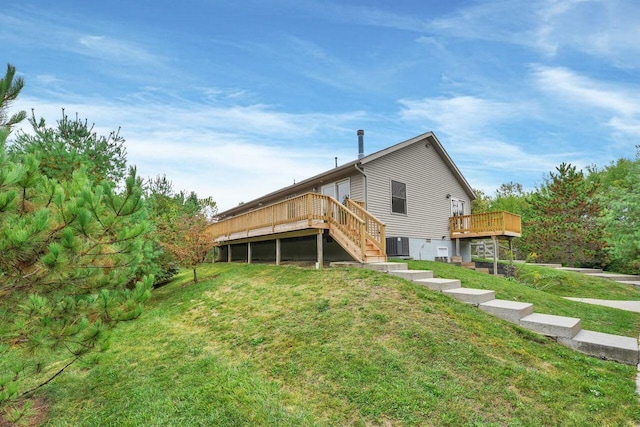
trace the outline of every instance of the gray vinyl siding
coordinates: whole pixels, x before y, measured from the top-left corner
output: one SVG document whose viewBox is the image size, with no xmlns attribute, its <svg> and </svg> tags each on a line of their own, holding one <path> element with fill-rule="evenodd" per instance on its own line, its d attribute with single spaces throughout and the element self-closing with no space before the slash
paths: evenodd
<svg viewBox="0 0 640 427">
<path fill-rule="evenodd" d="M 359 173 L 350 177 L 351 188 L 350 186 L 351 195 L 351 199 L 355 201 L 360 201 L 364 202 L 365 200 L 364 196 L 363 181 L 363 176 Z"/>
<path fill-rule="evenodd" d="M 440 239 L 444 236 L 449 237 L 448 220 L 451 214 L 451 205 L 447 195 L 465 201 L 465 213 L 469 213 L 470 202 L 469 197 L 462 186 L 433 147 L 426 148 L 423 140 L 365 164 L 363 169 L 367 175 L 367 210 L 386 224 L 386 235 L 390 237 L 403 237 L 427 239 Z M 405 183 L 407 196 L 407 215 L 391 212 L 391 180 Z"/>
<path fill-rule="evenodd" d="M 350 180 L 350 189 L 351 199 L 359 201 L 364 201 L 364 195 L 362 174 L 354 170 L 352 174 L 343 176 L 337 179 L 334 179 L 330 181 L 320 183 L 312 184 L 302 187 L 296 189 L 295 193 L 290 193 L 283 195 L 276 200 L 268 204 L 276 203 L 288 199 L 294 195 L 297 196 L 305 194 L 309 192 L 315 192 L 320 193 L 322 186 L 330 184 L 335 184 L 341 181 L 348 179 Z"/>
</svg>

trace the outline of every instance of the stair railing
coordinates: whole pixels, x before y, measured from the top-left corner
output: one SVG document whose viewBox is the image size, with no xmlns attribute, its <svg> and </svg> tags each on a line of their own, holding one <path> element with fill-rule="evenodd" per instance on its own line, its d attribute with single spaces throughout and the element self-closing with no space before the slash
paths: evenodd
<svg viewBox="0 0 640 427">
<path fill-rule="evenodd" d="M 384 254 L 386 254 L 386 225 L 369 213 L 364 207 L 364 203 L 351 200 L 352 199 L 347 199 L 346 206 L 365 222 L 366 232 L 366 237 Z"/>
</svg>

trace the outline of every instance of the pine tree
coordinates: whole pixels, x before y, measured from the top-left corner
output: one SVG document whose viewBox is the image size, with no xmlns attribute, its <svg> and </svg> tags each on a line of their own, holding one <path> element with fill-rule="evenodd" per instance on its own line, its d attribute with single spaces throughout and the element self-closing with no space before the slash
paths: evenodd
<svg viewBox="0 0 640 427">
<path fill-rule="evenodd" d="M 560 263 L 571 266 L 602 265 L 605 261 L 602 232 L 598 224 L 599 206 L 595 198 L 596 186 L 584 177 L 583 173 L 570 164 L 562 163 L 549 177 L 543 186 L 533 193 L 529 200 L 530 207 L 523 225 L 523 236 L 521 242 L 523 249 L 529 253 L 535 253 L 540 261 Z"/>
<path fill-rule="evenodd" d="M 38 158 L 30 154 L 8 156 L 6 148 L 6 129 L 0 136 L 0 366 L 9 370 L 0 373 L 0 405 L 32 391 L 33 378 L 26 382 L 24 377 L 36 377 L 36 384 L 45 384 L 81 357 L 108 344 L 108 330 L 118 323 L 139 316 L 143 302 L 149 297 L 153 277 L 136 281 L 136 270 L 141 260 L 141 252 L 148 226 L 142 198 L 142 183 L 132 167 L 121 191 L 117 191 L 114 183 L 93 181 L 82 166 L 66 180 L 59 182 L 42 174 Z M 35 356 L 44 354 L 66 359 L 62 369 L 51 371 Z M 28 366 L 25 360 L 36 360 Z"/>
<path fill-rule="evenodd" d="M 9 128 L 23 120 L 26 116 L 26 111 L 21 111 L 14 114 L 10 117 L 7 116 L 7 110 L 9 106 L 18 96 L 24 85 L 24 81 L 21 77 L 16 78 L 15 75 L 16 70 L 14 66 L 7 64 L 7 70 L 4 77 L 0 81 L 0 128 Z"/>
<path fill-rule="evenodd" d="M 109 181 L 118 182 L 124 177 L 126 170 L 126 150 L 124 146 L 125 139 L 119 135 L 119 131 L 112 131 L 106 136 L 97 134 L 94 130 L 94 125 L 89 126 L 88 121 L 80 119 L 78 115 L 72 120 L 65 113 L 63 108 L 61 119 L 57 121 L 57 127 L 48 127 L 43 117 L 37 120 L 33 111 L 29 120 L 33 133 L 19 132 L 10 149 L 11 154 L 33 154 L 39 161 L 42 172 L 45 176 L 61 181 L 70 179 L 74 171 L 85 166 L 86 173 L 95 182 Z"/>
</svg>

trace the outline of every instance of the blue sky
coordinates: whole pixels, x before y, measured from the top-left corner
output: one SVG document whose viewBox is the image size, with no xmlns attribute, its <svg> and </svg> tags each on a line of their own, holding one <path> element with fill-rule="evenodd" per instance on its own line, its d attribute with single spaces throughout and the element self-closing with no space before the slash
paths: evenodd
<svg viewBox="0 0 640 427">
<path fill-rule="evenodd" d="M 212 196 L 222 210 L 333 167 L 335 155 L 341 164 L 357 156 L 356 129 L 364 129 L 366 154 L 433 130 L 472 186 L 491 194 L 501 183 L 515 181 L 532 190 L 560 162 L 603 166 L 620 157 L 633 157 L 640 142 L 640 6 L 637 0 L 397 1 L 236 0 L 36 1 L 23 0 L 6 3 L 0 11 L 0 39 L 4 61 L 15 65 L 27 84 L 13 109 L 31 110 L 53 124 L 60 117 L 62 108 L 86 118 L 105 134 L 121 125 L 130 161 L 144 177 L 166 174 L 176 189 L 195 190 L 201 197 Z"/>
</svg>

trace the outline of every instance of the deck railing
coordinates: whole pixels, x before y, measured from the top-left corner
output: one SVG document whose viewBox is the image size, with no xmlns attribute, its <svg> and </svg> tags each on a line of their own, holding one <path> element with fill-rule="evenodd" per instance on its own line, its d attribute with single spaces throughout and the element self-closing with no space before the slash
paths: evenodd
<svg viewBox="0 0 640 427">
<path fill-rule="evenodd" d="M 275 233 L 281 230 L 278 226 L 294 225 L 300 228 L 307 226 L 311 228 L 319 223 L 328 224 L 340 233 L 342 237 L 348 240 L 350 245 L 361 253 L 363 260 L 366 253 L 366 242 L 367 238 L 376 246 L 384 251 L 385 243 L 385 234 L 384 225 L 356 204 L 351 204 L 347 207 L 329 196 L 315 193 L 307 193 L 227 219 L 222 220 L 211 225 L 208 230 L 216 240 L 227 240 L 251 236 L 252 231 L 261 230 L 264 234 Z"/>
<path fill-rule="evenodd" d="M 493 212 L 450 217 L 450 235 L 452 238 L 470 236 L 468 237 L 479 236 L 504 235 L 511 236 L 520 236 L 521 232 L 521 216 L 503 211 Z"/>
</svg>

